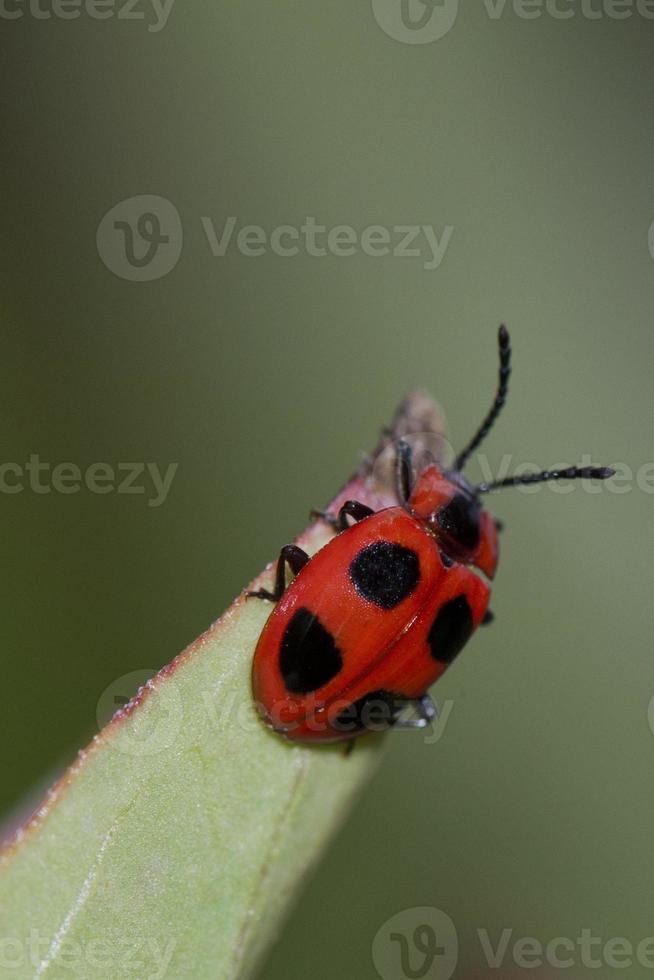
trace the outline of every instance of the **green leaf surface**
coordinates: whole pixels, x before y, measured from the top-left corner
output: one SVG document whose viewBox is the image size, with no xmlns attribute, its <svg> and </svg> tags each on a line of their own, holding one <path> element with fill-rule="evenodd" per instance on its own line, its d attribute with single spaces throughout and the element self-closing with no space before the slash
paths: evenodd
<svg viewBox="0 0 654 980">
<path fill-rule="evenodd" d="M 360 740 L 353 754 L 346 758 L 340 745 L 316 748 L 290 744 L 266 729 L 256 715 L 250 692 L 250 669 L 255 645 L 271 608 L 267 602 L 241 595 L 209 630 L 141 689 L 80 755 L 0 857 L 0 975 L 15 978 L 171 977 L 225 980 L 250 976 L 303 878 L 375 765 L 384 738 L 372 734 Z M 379 508 L 393 502 L 390 436 L 440 429 L 438 409 L 424 395 L 407 398 L 379 447 L 331 505 L 353 497 Z M 331 535 L 324 522 L 318 522 L 297 539 L 306 550 L 314 553 Z M 271 584 L 270 566 L 254 585 Z"/>
</svg>

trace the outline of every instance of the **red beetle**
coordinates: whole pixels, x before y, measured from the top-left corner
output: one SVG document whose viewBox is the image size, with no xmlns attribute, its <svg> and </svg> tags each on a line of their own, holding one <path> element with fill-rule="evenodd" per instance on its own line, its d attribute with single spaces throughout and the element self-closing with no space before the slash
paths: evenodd
<svg viewBox="0 0 654 980">
<path fill-rule="evenodd" d="M 509 333 L 503 326 L 499 331 L 499 385 L 492 408 L 469 445 L 459 454 L 451 472 L 429 463 L 412 486 L 411 450 L 404 441 L 397 445 L 397 491 L 399 504 L 376 512 L 360 502 L 348 500 L 336 515 L 322 515 L 339 533 L 311 558 L 296 545 L 286 545 L 279 554 L 274 592 L 263 589 L 249 594 L 277 603 L 263 630 L 254 655 L 252 681 L 254 699 L 264 722 L 288 739 L 304 742 L 326 742 L 348 739 L 392 725 L 417 728 L 426 727 L 436 716 L 436 708 L 427 691 L 461 650 L 477 626 L 493 619 L 487 607 L 498 560 L 497 523 L 481 505 L 480 495 L 496 488 L 550 480 L 584 478 L 605 479 L 614 474 L 609 468 L 577 467 L 525 475 L 473 486 L 462 475 L 463 466 L 488 433 L 505 402 L 511 370 Z M 286 564 L 296 576 L 286 588 Z M 415 709 L 413 718 L 402 715 L 410 704 Z"/>
</svg>

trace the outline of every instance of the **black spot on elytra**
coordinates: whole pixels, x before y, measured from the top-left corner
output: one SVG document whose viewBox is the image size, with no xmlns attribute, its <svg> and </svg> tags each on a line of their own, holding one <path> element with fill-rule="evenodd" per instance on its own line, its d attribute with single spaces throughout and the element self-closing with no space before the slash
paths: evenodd
<svg viewBox="0 0 654 980">
<path fill-rule="evenodd" d="M 366 731 L 380 731 L 393 725 L 408 700 L 401 695 L 381 689 L 366 694 L 351 704 L 340 713 L 332 722 L 332 727 L 336 730 L 344 733 Z"/>
<path fill-rule="evenodd" d="M 418 555 L 412 550 L 396 543 L 382 540 L 365 547 L 351 562 L 349 572 L 350 578 L 357 592 L 365 599 L 388 611 L 395 607 L 412 593 L 418 583 L 420 576 L 420 565 Z"/>
<path fill-rule="evenodd" d="M 449 664 L 466 644 L 473 630 L 473 622 L 471 610 L 465 595 L 461 594 L 445 603 L 440 609 L 430 630 L 427 638 L 433 658 L 439 662 Z"/>
<path fill-rule="evenodd" d="M 480 505 L 478 501 L 462 493 L 455 493 L 450 502 L 440 509 L 437 518 L 438 522 L 443 531 L 451 538 L 464 550 L 473 551 L 478 547 L 480 540 Z"/>
<path fill-rule="evenodd" d="M 342 667 L 342 656 L 335 644 L 333 637 L 314 614 L 306 608 L 300 607 L 295 613 L 286 627 L 281 644 L 279 660 L 280 669 L 287 690 L 292 693 L 308 693 L 316 690 L 327 683 L 338 674 Z"/>
</svg>

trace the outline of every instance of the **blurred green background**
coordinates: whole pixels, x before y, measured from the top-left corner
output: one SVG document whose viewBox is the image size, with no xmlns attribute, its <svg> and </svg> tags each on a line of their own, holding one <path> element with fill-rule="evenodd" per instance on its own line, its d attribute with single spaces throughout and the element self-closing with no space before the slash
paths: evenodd
<svg viewBox="0 0 654 980">
<path fill-rule="evenodd" d="M 462 6 L 449 33 L 428 43 L 404 43 L 396 1 L 368 3 L 174 4 L 162 30 L 149 30 L 157 16 L 141 3 L 143 19 L 38 17 L 0 18 L 3 186 L 0 391 L 3 435 L 1 461 L 23 465 L 32 453 L 49 463 L 177 462 L 178 470 L 164 505 L 149 508 L 147 494 L 0 493 L 4 549 L 0 807 L 6 818 L 95 732 L 98 698 L 121 675 L 161 667 L 200 632 L 346 478 L 407 389 L 424 385 L 445 405 L 455 446 L 469 436 L 490 403 L 496 374 L 495 331 L 502 319 L 512 328 L 516 364 L 509 408 L 486 445 L 491 462 L 573 463 L 586 451 L 596 463 L 626 462 L 636 471 L 653 459 L 652 420 L 654 265 L 647 238 L 654 215 L 652 22 L 634 9 L 629 19 L 584 16 L 523 18 L 508 4 L 495 20 L 483 4 Z M 261 976 L 267 980 L 373 980 L 372 939 L 390 916 L 416 906 L 437 906 L 455 922 L 461 950 L 457 978 L 487 975 L 479 934 L 577 938 L 585 926 L 604 939 L 652 937 L 654 742 L 647 711 L 654 689 L 650 572 L 654 498 L 631 482 L 625 493 L 504 493 L 491 503 L 507 525 L 493 603 L 497 623 L 476 638 L 435 692 L 451 713 L 437 745 L 401 732 L 392 737 L 382 768 L 310 883 Z M 422 225 L 454 229 L 441 265 L 429 270 L 423 237 L 420 256 L 370 255 L 244 255 L 233 241 L 224 256 L 213 256 L 201 218 L 212 218 L 218 235 L 230 215 L 241 225 L 300 227 L 309 215 L 326 227 Z M 99 223 L 116 204 L 139 195 L 161 195 L 177 208 L 182 228 L 165 247 L 182 253 L 169 273 L 150 281 L 128 281 L 102 263 L 95 240 Z M 614 977 L 610 963 L 587 969 L 576 954 L 574 976 Z M 653 970 L 635 962 L 621 976 L 651 976 Z M 510 950 L 500 975 L 512 976 Z"/>
</svg>

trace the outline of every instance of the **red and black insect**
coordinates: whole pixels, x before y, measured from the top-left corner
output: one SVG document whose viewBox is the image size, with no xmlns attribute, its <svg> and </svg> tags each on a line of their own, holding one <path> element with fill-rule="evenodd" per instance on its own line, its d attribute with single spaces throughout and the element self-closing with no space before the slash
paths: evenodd
<svg viewBox="0 0 654 980">
<path fill-rule="evenodd" d="M 509 333 L 504 326 L 499 329 L 499 386 L 491 409 L 468 446 L 458 456 L 451 471 L 429 463 L 414 482 L 411 451 L 406 441 L 398 443 L 396 469 L 398 505 L 375 511 L 355 500 L 345 502 L 337 515 L 321 514 L 339 533 L 311 558 L 296 545 L 285 545 L 278 558 L 274 591 L 260 590 L 250 594 L 277 603 L 263 630 L 254 655 L 252 681 L 254 698 L 264 722 L 288 739 L 305 742 L 327 742 L 353 738 L 372 728 L 396 726 L 420 728 L 432 722 L 437 710 L 427 691 L 452 662 L 478 626 L 493 619 L 488 609 L 490 587 L 498 562 L 498 524 L 481 503 L 481 496 L 491 490 L 514 485 L 575 478 L 605 479 L 614 474 L 609 468 L 577 467 L 512 477 L 474 486 L 462 475 L 463 466 L 488 433 L 505 403 L 511 370 Z M 296 577 L 286 587 L 286 565 Z M 414 718 L 403 717 L 408 705 L 414 708 Z"/>
</svg>

